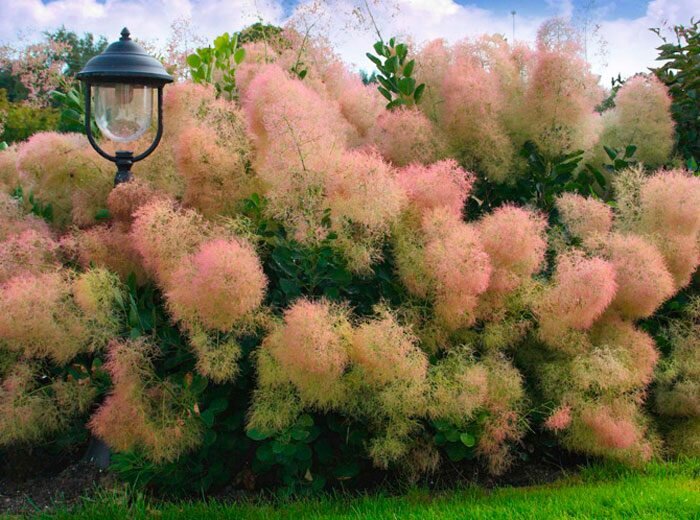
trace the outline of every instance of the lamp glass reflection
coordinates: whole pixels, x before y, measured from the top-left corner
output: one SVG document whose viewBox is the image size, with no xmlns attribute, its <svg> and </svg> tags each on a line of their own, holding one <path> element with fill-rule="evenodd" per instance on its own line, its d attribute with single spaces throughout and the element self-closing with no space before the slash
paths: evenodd
<svg viewBox="0 0 700 520">
<path fill-rule="evenodd" d="M 126 84 L 100 84 L 93 87 L 95 120 L 102 133 L 106 138 L 118 142 L 129 142 L 138 139 L 150 128 L 152 115 L 153 101 L 153 89 L 149 86 Z"/>
</svg>

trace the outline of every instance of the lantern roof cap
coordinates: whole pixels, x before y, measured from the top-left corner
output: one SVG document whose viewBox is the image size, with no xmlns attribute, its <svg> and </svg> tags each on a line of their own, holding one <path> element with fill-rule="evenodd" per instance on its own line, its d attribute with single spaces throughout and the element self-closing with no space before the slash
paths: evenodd
<svg viewBox="0 0 700 520">
<path fill-rule="evenodd" d="M 146 53 L 144 49 L 131 39 L 129 30 L 125 27 L 121 32 L 121 38 L 108 46 L 104 52 L 90 59 L 82 70 L 76 75 L 77 79 L 95 84 L 104 83 L 125 83 L 158 86 L 173 82 L 173 78 L 165 69 L 160 61 Z"/>
</svg>

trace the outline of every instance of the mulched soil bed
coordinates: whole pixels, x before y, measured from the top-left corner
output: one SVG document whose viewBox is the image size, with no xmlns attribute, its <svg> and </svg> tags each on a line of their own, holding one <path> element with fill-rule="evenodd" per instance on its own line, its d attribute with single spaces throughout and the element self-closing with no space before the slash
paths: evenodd
<svg viewBox="0 0 700 520">
<path fill-rule="evenodd" d="M 65 459 L 53 460 L 37 454 L 20 460 L 4 461 L 0 470 L 0 514 L 16 514 L 37 512 L 50 509 L 58 505 L 68 505 L 78 502 L 80 498 L 93 495 L 97 489 L 113 487 L 119 485 L 109 471 L 99 469 L 92 463 L 82 460 L 71 462 Z M 502 487 L 516 487 L 545 484 L 576 473 L 579 467 L 585 460 L 573 457 L 554 461 L 533 457 L 530 461 L 516 461 L 506 473 L 497 477 L 491 476 L 476 464 L 462 464 L 444 463 L 436 473 L 419 481 L 419 486 L 436 490 L 445 490 L 476 484 L 485 488 Z M 237 501 L 258 497 L 261 493 L 242 490 L 239 483 L 213 492 L 210 497 L 224 502 Z M 393 489 L 398 493 L 402 491 L 391 482 L 389 475 L 385 474 L 367 487 L 366 491 L 379 487 L 389 492 Z M 79 458 L 79 454 L 73 454 L 73 461 Z"/>
</svg>

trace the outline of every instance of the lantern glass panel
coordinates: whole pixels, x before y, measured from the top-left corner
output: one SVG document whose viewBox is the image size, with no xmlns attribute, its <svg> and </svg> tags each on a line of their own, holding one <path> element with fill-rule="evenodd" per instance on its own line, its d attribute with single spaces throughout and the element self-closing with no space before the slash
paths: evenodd
<svg viewBox="0 0 700 520">
<path fill-rule="evenodd" d="M 97 125 L 105 137 L 116 142 L 129 142 L 138 139 L 150 128 L 152 116 L 153 102 L 153 88 L 148 86 L 128 84 L 99 84 L 94 86 L 94 112 Z"/>
</svg>

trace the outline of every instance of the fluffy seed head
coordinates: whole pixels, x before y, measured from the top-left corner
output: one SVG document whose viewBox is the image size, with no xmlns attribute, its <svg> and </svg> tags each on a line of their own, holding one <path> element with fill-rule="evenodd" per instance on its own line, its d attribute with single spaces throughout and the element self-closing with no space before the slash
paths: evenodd
<svg viewBox="0 0 700 520">
<path fill-rule="evenodd" d="M 250 245 L 241 241 L 220 239 L 203 243 L 195 254 L 183 257 L 171 278 L 166 296 L 174 318 L 188 325 L 200 324 L 206 328 L 226 332 L 231 331 L 236 324 L 260 305 L 265 293 L 266 280 L 259 259 Z"/>
<path fill-rule="evenodd" d="M 392 111 L 384 111 L 378 118 L 376 124 L 370 131 L 368 141 L 376 147 L 384 158 L 397 166 L 405 166 L 411 164 L 432 164 L 445 155 L 446 144 L 438 131 L 424 114 L 416 109 L 401 109 Z"/>
<path fill-rule="evenodd" d="M 497 209 L 492 213 L 482 218 L 478 225 L 478 229 L 483 245 L 493 267 L 489 290 L 499 293 L 510 292 L 541 268 L 546 250 L 545 232 L 547 224 L 544 216 L 522 208 L 506 205 Z"/>
<path fill-rule="evenodd" d="M 598 248 L 603 256 L 614 265 L 618 289 L 612 305 L 624 316 L 630 318 L 642 318 L 650 315 L 668 298 L 675 292 L 674 280 L 667 268 L 663 257 L 656 247 L 641 237 L 633 235 L 624 235 L 615 233 L 600 241 Z"/>
<path fill-rule="evenodd" d="M 540 336 L 550 345 L 557 345 L 567 329 L 588 330 L 612 302 L 618 289 L 615 267 L 612 263 L 598 257 L 588 258 L 576 251 L 559 256 L 554 279 L 554 285 L 543 294 L 536 307 L 536 311 L 540 324 Z"/>
<path fill-rule="evenodd" d="M 611 207 L 598 200 L 571 193 L 566 193 L 557 198 L 556 203 L 557 210 L 559 211 L 560 217 L 570 233 L 575 237 L 582 239 L 588 238 L 597 234 L 607 234 L 612 229 L 613 216 Z"/>
<path fill-rule="evenodd" d="M 421 214 L 425 214 L 436 208 L 444 208 L 457 216 L 461 216 L 465 202 L 470 192 L 475 179 L 473 174 L 464 170 L 453 159 L 448 159 L 426 166 L 415 164 L 406 167 L 400 170 L 397 178 L 399 183 L 406 192 L 411 205 Z"/>
</svg>

